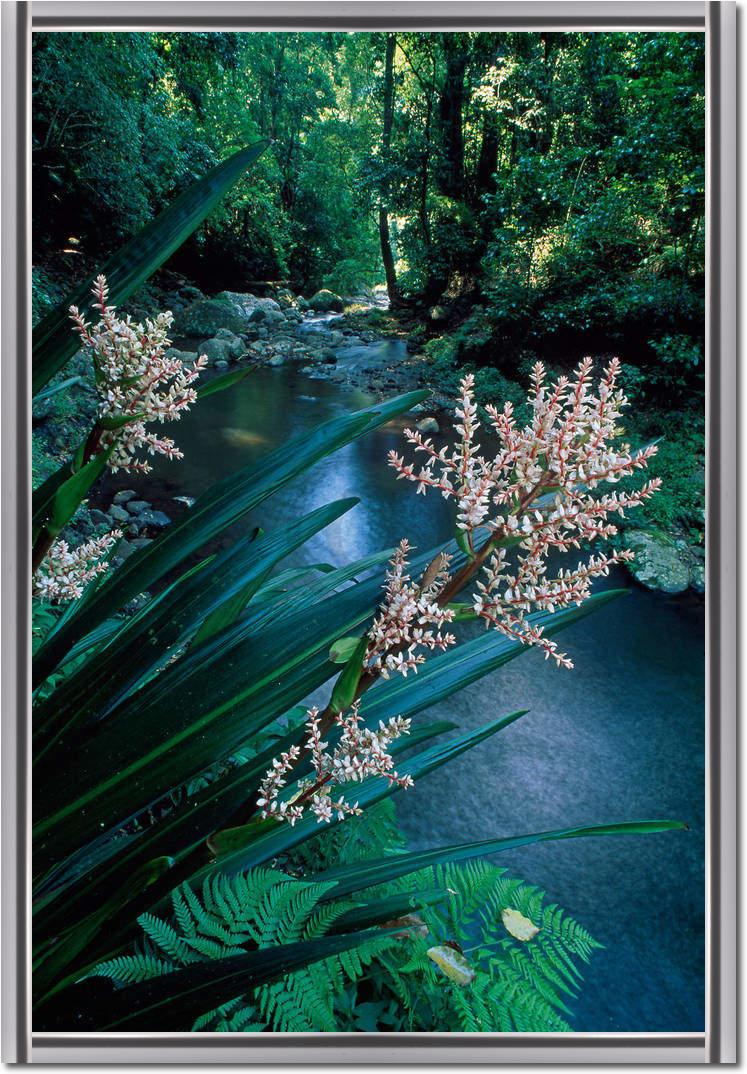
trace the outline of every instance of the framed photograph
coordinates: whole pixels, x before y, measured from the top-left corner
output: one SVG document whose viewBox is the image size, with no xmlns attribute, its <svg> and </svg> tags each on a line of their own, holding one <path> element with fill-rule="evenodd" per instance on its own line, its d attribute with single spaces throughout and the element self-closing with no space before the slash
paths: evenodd
<svg viewBox="0 0 747 1074">
<path fill-rule="evenodd" d="M 736 148 L 736 11 L 734 2 L 438 3 L 14 3 L 2 3 L 3 1059 L 23 1063 L 736 1063 Z"/>
</svg>

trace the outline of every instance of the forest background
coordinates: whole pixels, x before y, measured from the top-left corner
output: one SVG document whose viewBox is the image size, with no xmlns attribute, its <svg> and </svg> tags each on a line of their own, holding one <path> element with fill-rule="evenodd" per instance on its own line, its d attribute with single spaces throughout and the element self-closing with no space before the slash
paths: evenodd
<svg viewBox="0 0 747 1074">
<path fill-rule="evenodd" d="M 433 383 L 449 394 L 465 367 L 476 369 L 481 398 L 521 398 L 517 385 L 538 355 L 555 370 L 571 367 L 581 354 L 617 355 L 623 360 L 625 388 L 637 411 L 626 429 L 636 441 L 663 436 L 656 468 L 667 490 L 652 502 L 650 524 L 694 547 L 703 543 L 704 360 L 704 40 L 700 34 L 664 33 L 193 33 L 35 34 L 33 115 L 34 313 L 36 320 L 201 174 L 242 146 L 266 137 L 271 146 L 134 303 L 153 313 L 163 292 L 190 281 L 202 289 L 263 292 L 281 285 L 308 296 L 323 287 L 358 301 L 385 285 L 390 308 L 369 310 L 369 325 L 404 335 L 428 357 Z"/>
</svg>

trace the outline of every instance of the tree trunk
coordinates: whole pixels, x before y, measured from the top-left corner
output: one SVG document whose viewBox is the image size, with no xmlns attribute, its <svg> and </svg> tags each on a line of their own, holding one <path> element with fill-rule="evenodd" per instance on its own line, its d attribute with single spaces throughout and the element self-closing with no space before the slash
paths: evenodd
<svg viewBox="0 0 747 1074">
<path fill-rule="evenodd" d="M 494 178 L 498 165 L 499 129 L 497 112 L 492 107 L 484 115 L 481 146 L 477 169 L 475 187 L 475 202 L 481 207 L 482 197 L 494 190 Z"/>
<path fill-rule="evenodd" d="M 464 149 L 463 126 L 464 80 L 467 58 L 461 33 L 444 33 L 442 37 L 446 72 L 439 103 L 442 152 L 442 160 L 438 178 L 440 193 L 460 200 L 464 199 Z"/>
<path fill-rule="evenodd" d="M 385 274 L 388 297 L 391 305 L 395 306 L 399 304 L 399 299 L 394 258 L 391 244 L 388 209 L 390 196 L 389 170 L 391 161 L 391 135 L 393 122 L 394 82 L 393 70 L 396 45 L 396 35 L 390 32 L 387 36 L 386 47 L 384 81 L 384 105 L 382 147 L 382 155 L 383 175 L 381 185 L 379 213 L 379 232 L 382 258 Z"/>
</svg>

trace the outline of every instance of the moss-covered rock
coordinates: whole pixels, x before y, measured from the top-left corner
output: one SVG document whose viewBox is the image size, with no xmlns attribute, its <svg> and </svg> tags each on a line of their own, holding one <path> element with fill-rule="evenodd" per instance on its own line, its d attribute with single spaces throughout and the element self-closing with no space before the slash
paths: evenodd
<svg viewBox="0 0 747 1074">
<path fill-rule="evenodd" d="M 316 312 L 343 312 L 344 308 L 343 298 L 328 289 L 321 289 L 312 296 L 308 303 L 310 308 Z"/>
<path fill-rule="evenodd" d="M 217 298 L 198 301 L 191 304 L 176 315 L 172 331 L 174 336 L 198 338 L 213 337 L 219 329 L 227 329 L 235 334 L 242 333 L 249 320 L 236 307 L 229 302 Z"/>
<path fill-rule="evenodd" d="M 641 529 L 626 532 L 625 542 L 635 553 L 635 558 L 629 566 L 632 574 L 639 583 L 648 589 L 669 594 L 676 594 L 684 592 L 691 586 L 691 568 L 686 546 L 682 547 L 668 535 L 660 531 L 652 531 Z"/>
</svg>

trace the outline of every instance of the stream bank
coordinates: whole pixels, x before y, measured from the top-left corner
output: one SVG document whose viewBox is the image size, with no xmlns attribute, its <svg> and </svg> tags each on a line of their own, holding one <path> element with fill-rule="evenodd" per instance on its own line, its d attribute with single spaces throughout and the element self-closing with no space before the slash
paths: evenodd
<svg viewBox="0 0 747 1074">
<path fill-rule="evenodd" d="M 243 365 L 274 368 L 291 366 L 313 380 L 324 380 L 344 391 L 362 390 L 377 400 L 424 386 L 432 392 L 431 400 L 414 410 L 410 421 L 428 436 L 450 435 L 455 404 L 430 356 L 422 348 L 425 337 L 414 322 L 391 315 L 381 294 L 368 294 L 350 302 L 329 291 L 320 291 L 307 300 L 282 287 L 265 296 L 227 291 L 210 298 L 196 287 L 186 284 L 161 296 L 164 305 L 175 313 L 172 351 L 188 365 L 204 353 L 215 375 Z M 686 535 L 655 525 L 640 525 L 634 515 L 624 523 L 624 542 L 637 553 L 631 572 L 640 585 L 657 593 L 702 595 L 705 588 L 705 553 L 702 545 L 689 542 Z M 34 404 L 34 484 L 62 461 L 91 424 L 96 406 L 91 373 L 82 354 L 77 355 L 63 374 L 79 378 L 65 392 Z M 121 559 L 143 542 L 152 539 L 163 526 L 163 510 L 158 525 L 141 525 L 138 520 L 119 518 L 118 505 L 104 502 L 100 492 L 92 497 L 93 512 L 81 509 L 73 524 L 74 535 L 84 540 L 103 530 L 102 509 L 108 512 L 111 522 L 126 522 L 128 543 L 118 551 Z M 152 490 L 151 497 L 159 498 L 159 489 Z M 174 512 L 167 503 L 164 507 L 169 516 Z"/>
</svg>

